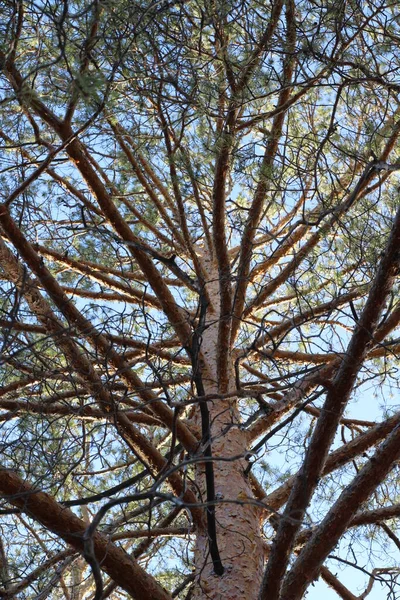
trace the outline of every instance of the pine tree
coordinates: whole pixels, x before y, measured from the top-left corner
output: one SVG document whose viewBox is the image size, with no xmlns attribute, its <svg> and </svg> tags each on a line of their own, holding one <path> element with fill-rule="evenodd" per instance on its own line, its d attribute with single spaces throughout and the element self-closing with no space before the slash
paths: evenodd
<svg viewBox="0 0 400 600">
<path fill-rule="evenodd" d="M 0 597 L 77 600 L 132 597 L 138 600 L 301 600 L 315 581 L 323 581 L 345 600 L 363 597 L 374 584 L 388 599 L 400 597 L 397 583 L 399 494 L 400 422 L 396 395 L 398 390 L 400 217 L 398 184 L 400 119 L 400 11 L 396 3 L 314 0 L 141 2 L 126 0 L 60 1 L 4 0 L 0 22 L 1 111 L 0 296 L 1 354 Z M 363 569 L 363 596 L 348 577 Z"/>
</svg>

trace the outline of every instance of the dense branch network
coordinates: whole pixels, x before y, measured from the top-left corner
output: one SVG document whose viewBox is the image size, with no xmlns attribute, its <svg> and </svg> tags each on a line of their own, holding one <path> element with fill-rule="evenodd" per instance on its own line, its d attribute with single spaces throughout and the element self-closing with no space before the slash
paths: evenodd
<svg viewBox="0 0 400 600">
<path fill-rule="evenodd" d="M 400 543 L 397 533 L 400 414 L 397 410 L 399 331 L 400 225 L 398 191 L 400 117 L 399 70 L 400 11 L 394 3 L 274 0 L 270 3 L 80 1 L 39 3 L 7 0 L 0 21 L 1 112 L 0 293 L 1 356 L 0 425 L 2 431 L 0 474 L 0 597 L 53 598 L 158 598 L 299 600 L 319 577 L 343 599 L 363 598 L 379 582 L 389 599 L 399 597 L 396 564 Z M 337 564 L 363 571 L 362 590 L 350 590 L 337 572 Z"/>
</svg>

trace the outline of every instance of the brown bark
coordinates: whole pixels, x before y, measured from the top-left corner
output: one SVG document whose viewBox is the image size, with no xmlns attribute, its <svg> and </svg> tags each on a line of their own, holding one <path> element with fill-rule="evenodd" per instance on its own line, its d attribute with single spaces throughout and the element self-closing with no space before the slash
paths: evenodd
<svg viewBox="0 0 400 600">
<path fill-rule="evenodd" d="M 247 440 L 247 433 L 239 428 L 240 420 L 236 405 L 237 400 L 234 396 L 226 400 L 215 400 L 207 403 L 211 426 L 211 445 L 214 464 L 214 473 L 215 495 L 217 503 L 215 511 L 217 540 L 224 571 L 221 577 L 215 574 L 209 551 L 208 532 L 204 528 L 197 531 L 195 551 L 195 561 L 199 575 L 196 581 L 193 600 L 202 600 L 210 595 L 217 600 L 239 600 L 256 597 L 261 581 L 264 556 L 264 550 L 260 528 L 260 509 L 246 499 L 254 500 L 250 482 L 244 475 Z M 217 364 L 218 321 L 214 319 L 218 311 L 218 295 L 217 278 L 212 277 L 212 263 L 208 262 L 210 281 L 207 288 L 212 302 L 216 298 L 214 309 L 202 337 L 202 350 L 210 364 Z M 205 465 L 200 465 L 197 469 L 196 480 L 202 495 L 206 499 Z M 218 394 L 217 373 L 213 372 L 215 379 L 203 379 L 206 394 Z M 232 385 L 232 367 L 230 373 L 230 385 Z M 214 262 L 214 273 L 217 268 Z"/>
</svg>

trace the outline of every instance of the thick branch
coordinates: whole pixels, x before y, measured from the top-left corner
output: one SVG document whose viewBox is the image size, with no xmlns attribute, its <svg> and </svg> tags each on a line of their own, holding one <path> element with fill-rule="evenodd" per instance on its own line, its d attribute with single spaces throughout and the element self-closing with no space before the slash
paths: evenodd
<svg viewBox="0 0 400 600">
<path fill-rule="evenodd" d="M 351 522 L 362 503 L 367 500 L 393 467 L 394 462 L 400 457 L 400 425 L 398 424 L 383 444 L 379 448 L 374 455 L 359 472 L 353 481 L 342 493 L 337 501 L 330 510 L 322 522 L 315 530 L 310 540 L 305 546 L 283 584 L 281 596 L 282 600 L 300 600 L 307 586 L 315 577 L 318 570 Z"/>
<path fill-rule="evenodd" d="M 396 215 L 388 243 L 370 292 L 364 309 L 348 347 L 346 355 L 332 383 L 329 387 L 323 410 L 319 418 L 301 469 L 288 501 L 273 547 L 265 574 L 260 599 L 266 600 L 269 594 L 278 596 L 282 578 L 289 560 L 295 537 L 316 486 L 325 462 L 328 450 L 332 443 L 339 422 L 351 393 L 359 369 L 371 344 L 373 334 L 375 330 L 387 296 L 393 284 L 399 268 L 400 224 L 400 209 Z"/>
<path fill-rule="evenodd" d="M 12 505 L 21 509 L 35 520 L 58 536 L 75 549 L 82 553 L 84 549 L 83 535 L 86 529 L 86 524 L 67 508 L 57 503 L 49 494 L 39 491 L 10 471 L 0 469 L 0 492 Z M 105 536 L 97 532 L 93 536 L 93 546 L 96 559 L 102 570 L 108 574 L 119 586 L 138 600 L 170 600 L 170 595 L 157 583 L 155 579 L 140 567 L 133 558 L 129 557 L 122 548 L 116 546 Z"/>
</svg>

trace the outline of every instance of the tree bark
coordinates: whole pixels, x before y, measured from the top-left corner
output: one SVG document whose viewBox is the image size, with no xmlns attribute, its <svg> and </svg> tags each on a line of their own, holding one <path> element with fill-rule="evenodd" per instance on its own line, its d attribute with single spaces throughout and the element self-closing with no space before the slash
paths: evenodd
<svg viewBox="0 0 400 600">
<path fill-rule="evenodd" d="M 215 574 L 209 550 L 209 539 L 206 528 L 197 532 L 195 551 L 196 570 L 199 574 L 195 587 L 193 600 L 203 600 L 211 596 L 215 600 L 251 600 L 256 599 L 262 578 L 264 559 L 264 551 L 260 527 L 260 508 L 256 506 L 249 481 L 244 472 L 247 465 L 245 458 L 248 439 L 247 432 L 240 428 L 240 421 L 236 406 L 237 398 L 226 400 L 214 400 L 207 403 L 211 428 L 211 442 L 214 471 L 216 533 L 218 546 L 224 571 L 222 575 Z M 206 394 L 218 394 L 217 367 L 217 353 L 219 297 L 217 266 L 208 261 L 209 274 L 208 292 L 212 304 L 202 337 L 201 347 L 208 364 L 215 365 L 215 369 L 208 378 L 203 378 L 204 390 Z M 207 498 L 206 489 L 206 465 L 202 463 L 196 468 L 196 482 L 203 498 Z M 234 385 L 232 360 L 230 360 L 229 384 L 232 390 Z"/>
</svg>

